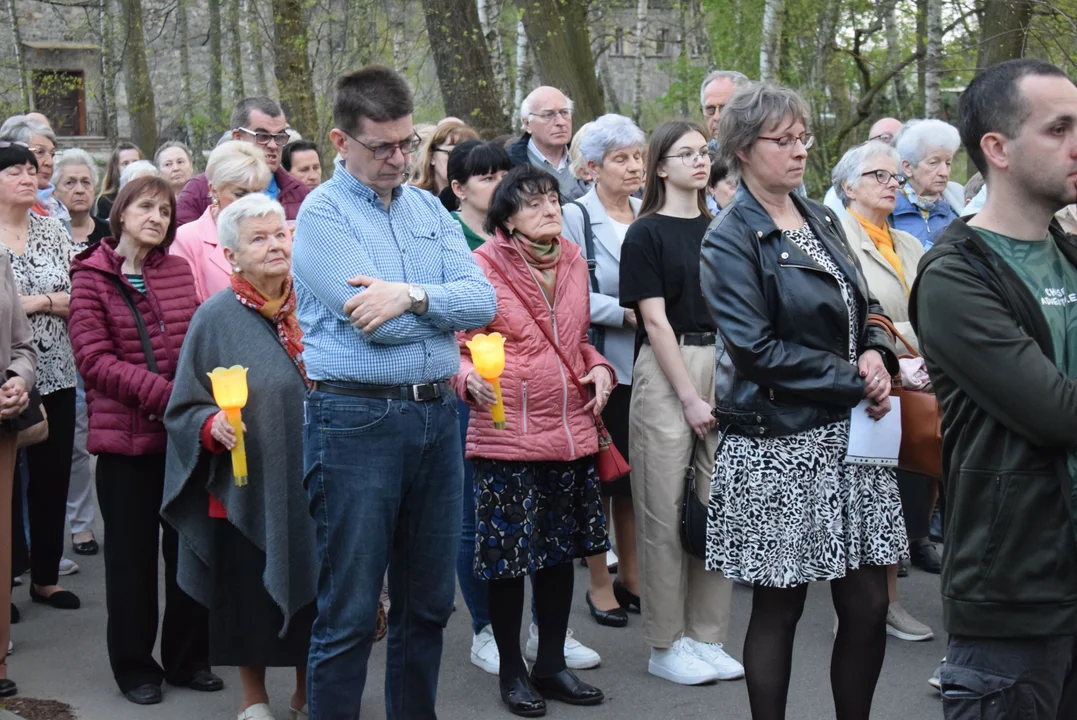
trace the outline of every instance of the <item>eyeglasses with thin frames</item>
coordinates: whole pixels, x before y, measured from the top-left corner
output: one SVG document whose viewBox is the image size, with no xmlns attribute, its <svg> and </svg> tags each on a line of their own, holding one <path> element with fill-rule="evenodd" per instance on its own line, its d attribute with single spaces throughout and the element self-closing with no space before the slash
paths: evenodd
<svg viewBox="0 0 1077 720">
<path fill-rule="evenodd" d="M 559 116 L 562 119 L 570 120 L 573 115 L 573 110 L 569 108 L 562 108 L 564 109 L 546 111 L 541 113 L 530 113 L 530 117 L 537 117 L 546 122 L 550 122 Z"/>
<path fill-rule="evenodd" d="M 256 131 L 243 127 L 239 127 L 238 130 L 254 137 L 256 144 L 265 146 L 274 140 L 278 146 L 282 147 L 290 141 L 290 136 L 287 132 L 273 133 L 262 131 Z"/>
<path fill-rule="evenodd" d="M 368 145 L 345 131 L 341 130 L 345 135 L 371 152 L 375 160 L 384 160 L 389 158 L 399 149 L 403 155 L 408 156 L 417 152 L 422 142 L 420 137 L 414 133 L 410 139 L 398 143 L 373 146 Z"/>
<path fill-rule="evenodd" d="M 713 162 L 715 154 L 708 149 L 696 152 L 690 151 L 686 151 L 678 154 L 662 156 L 662 159 L 666 159 L 679 158 L 685 166 L 690 168 L 694 166 L 697 159 L 702 159 L 709 163 Z"/>
<path fill-rule="evenodd" d="M 891 173 L 885 170 L 880 169 L 861 173 L 860 177 L 873 175 L 878 183 L 885 186 L 889 184 L 891 179 L 896 180 L 899 188 L 905 186 L 907 182 L 907 178 L 903 175 Z"/>
<path fill-rule="evenodd" d="M 780 150 L 791 150 L 798 139 L 803 144 L 805 151 L 813 145 L 815 137 L 812 133 L 806 132 L 796 136 L 785 136 L 781 138 L 776 138 L 759 136 L 756 140 L 762 140 L 776 143 Z"/>
</svg>

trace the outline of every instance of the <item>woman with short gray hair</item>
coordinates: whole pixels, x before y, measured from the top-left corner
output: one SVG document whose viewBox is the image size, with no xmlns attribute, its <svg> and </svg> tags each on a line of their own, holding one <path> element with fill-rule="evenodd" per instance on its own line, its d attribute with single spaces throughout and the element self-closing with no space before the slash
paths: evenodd
<svg viewBox="0 0 1077 720">
<path fill-rule="evenodd" d="M 193 176 L 194 168 L 191 150 L 184 143 L 177 141 L 169 141 L 159 147 L 154 156 L 154 163 L 162 175 L 170 185 L 174 194 L 178 197 L 187 181 Z"/>
<path fill-rule="evenodd" d="M 269 184 L 271 173 L 258 146 L 240 141 L 228 141 L 220 145 L 210 154 L 205 173 L 212 202 L 197 220 L 180 226 L 171 252 L 186 259 L 191 266 L 195 279 L 197 297 L 200 303 L 231 284 L 231 269 L 225 258 L 220 243 L 217 222 L 219 214 L 237 200 L 249 195 L 263 193 Z"/>
<path fill-rule="evenodd" d="M 303 424 L 303 401 L 308 384 L 302 359 L 302 333 L 295 315 L 296 302 L 291 279 L 291 237 L 282 205 L 257 192 L 231 204 L 217 217 L 219 243 L 232 271 L 229 287 L 203 303 L 194 316 L 184 342 L 165 419 L 169 440 L 162 514 L 181 536 L 177 581 L 182 589 L 210 611 L 210 664 L 238 666 L 243 691 L 238 714 L 241 720 L 271 718 L 265 678 L 266 667 L 294 667 L 297 683 L 290 699 L 291 718 L 306 716 L 306 662 L 316 609 L 315 596 L 318 570 L 314 529 L 303 484 L 302 434 L 293 431 Z M 229 452 L 236 444 L 237 436 L 224 411 L 217 406 L 208 374 L 216 367 L 245 366 L 250 397 L 243 411 L 249 484 L 238 487 Z"/>
<path fill-rule="evenodd" d="M 55 186 L 51 182 L 54 171 L 54 160 L 56 153 L 56 135 L 49 125 L 26 115 L 16 115 L 7 119 L 0 128 L 0 140 L 22 143 L 33 153 L 37 161 L 37 174 L 38 200 L 30 211 L 43 217 L 55 217 L 66 222 L 69 218 L 67 210 L 54 195 Z"/>
<path fill-rule="evenodd" d="M 953 158 L 961 143 L 959 132 L 955 127 L 938 119 L 908 121 L 893 142 L 901 158 L 902 173 L 909 179 L 898 196 L 890 221 L 891 226 L 914 235 L 926 250 L 932 247 L 936 233 L 958 217 L 957 212 L 945 196 L 949 183 Z"/>
<path fill-rule="evenodd" d="M 107 221 L 94 217 L 91 212 L 96 195 L 98 176 L 96 165 L 90 155 L 82 149 L 69 149 L 63 151 L 56 163 L 53 178 L 55 185 L 55 196 L 67 209 L 70 216 L 70 229 L 75 253 L 80 252 L 110 234 Z"/>
<path fill-rule="evenodd" d="M 717 423 L 721 433 L 711 484 L 706 555 L 707 568 L 754 584 L 752 614 L 744 645 L 744 663 L 753 719 L 776 720 L 785 717 L 794 639 L 810 583 L 829 581 L 839 622 L 832 659 L 831 679 L 837 718 L 867 718 L 886 649 L 887 569 L 906 553 L 906 536 L 894 471 L 880 465 L 846 464 L 852 409 L 864 400 L 867 414 L 876 421 L 889 412 L 890 377 L 899 370 L 890 336 L 868 320 L 869 313 L 883 313 L 830 210 L 798 195 L 813 137 L 807 130 L 808 107 L 793 90 L 761 82 L 738 91 L 724 109 L 716 131 L 720 154 L 742 178 L 734 201 L 708 230 L 701 253 L 703 293 L 721 336 L 715 386 Z"/>
<path fill-rule="evenodd" d="M 634 196 L 643 185 L 645 135 L 632 120 L 621 115 L 607 114 L 592 122 L 578 144 L 581 161 L 593 180 L 593 187 L 577 201 L 563 207 L 563 234 L 584 249 L 587 258 L 596 262 L 590 277 L 590 305 L 593 343 L 615 368 L 619 382 L 612 392 L 602 417 L 616 447 L 628 458 L 628 423 L 637 319 L 635 310 L 620 307 L 619 288 L 621 247 L 629 227 L 639 213 L 640 201 Z M 590 583 L 587 599 L 592 616 L 602 625 L 622 627 L 628 623 L 627 610 L 640 608 L 635 515 L 632 500 L 630 475 L 601 486 L 606 506 L 606 516 L 616 528 L 618 579 L 611 579 L 605 556 L 588 557 Z"/>
</svg>

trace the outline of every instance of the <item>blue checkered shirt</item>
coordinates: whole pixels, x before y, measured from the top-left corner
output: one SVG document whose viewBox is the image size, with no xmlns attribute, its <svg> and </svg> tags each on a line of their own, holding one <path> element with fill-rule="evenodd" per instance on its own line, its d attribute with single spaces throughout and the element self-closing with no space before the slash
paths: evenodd
<svg viewBox="0 0 1077 720">
<path fill-rule="evenodd" d="M 396 187 L 388 210 L 378 195 L 357 179 L 338 161 L 334 177 L 307 196 L 298 215 L 293 248 L 293 275 L 298 304 L 297 316 L 304 333 L 304 364 L 311 380 L 356 382 L 384 385 L 416 384 L 441 380 L 454 375 L 459 369 L 459 350 L 454 331 L 487 326 L 496 312 L 495 291 L 473 259 L 459 225 L 430 193 L 411 186 Z M 346 282 L 357 274 L 421 285 L 428 295 L 428 311 L 420 317 L 407 312 L 367 334 L 351 325 L 342 308 L 359 290 Z"/>
</svg>

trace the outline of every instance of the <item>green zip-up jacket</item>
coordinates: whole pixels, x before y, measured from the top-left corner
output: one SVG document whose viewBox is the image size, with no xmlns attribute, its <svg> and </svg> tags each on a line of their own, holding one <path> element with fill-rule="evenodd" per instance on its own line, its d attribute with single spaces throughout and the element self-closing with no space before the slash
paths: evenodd
<svg viewBox="0 0 1077 720">
<path fill-rule="evenodd" d="M 1076 484 L 1066 468 L 1068 453 L 1077 450 L 1077 378 L 1068 377 L 1055 366 L 1052 337 L 1045 318 L 1032 294 L 1013 270 L 964 221 L 956 220 L 942 232 L 934 248 L 922 258 L 910 299 L 910 314 L 943 414 L 943 480 L 947 497 L 942 576 L 944 626 L 950 634 L 975 637 L 1019 638 L 1077 634 L 1077 537 L 1074 518 Z M 1052 224 L 1051 235 L 1066 258 L 1077 267 L 1077 240 Z"/>
</svg>

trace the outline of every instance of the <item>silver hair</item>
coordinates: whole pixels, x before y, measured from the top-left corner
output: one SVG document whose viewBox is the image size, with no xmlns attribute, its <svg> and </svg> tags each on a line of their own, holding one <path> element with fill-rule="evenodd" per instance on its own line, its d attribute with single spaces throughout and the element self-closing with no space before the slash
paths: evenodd
<svg viewBox="0 0 1077 720">
<path fill-rule="evenodd" d="M 267 187 L 270 181 L 270 172 L 261 149 L 252 144 L 240 141 L 231 140 L 217 146 L 209 156 L 205 173 L 210 184 L 217 188 L 227 184 L 236 185 L 249 184 L 256 186 Z"/>
<path fill-rule="evenodd" d="M 95 189 L 99 181 L 98 169 L 92 157 L 85 150 L 78 148 L 64 149 L 59 155 L 55 163 L 52 183 L 58 186 L 66 168 L 84 166 L 89 170 L 91 180 Z"/>
<path fill-rule="evenodd" d="M 247 220 L 265 217 L 275 213 L 283 225 L 286 224 L 286 214 L 281 204 L 262 193 L 252 193 L 241 198 L 228 205 L 219 215 L 216 222 L 218 241 L 221 246 L 237 252 L 242 228 Z"/>
<path fill-rule="evenodd" d="M 738 90 L 741 86 L 750 82 L 749 78 L 744 74 L 738 71 L 724 70 L 713 70 L 706 75 L 702 82 L 700 89 L 700 106 L 705 105 L 704 94 L 706 89 L 709 84 L 718 79 L 726 79 L 731 81 Z"/>
<path fill-rule="evenodd" d="M 953 154 L 961 145 L 960 133 L 955 127 L 941 120 L 933 119 L 909 120 L 894 139 L 893 143 L 903 161 L 915 166 L 934 150 L 945 150 Z"/>
<path fill-rule="evenodd" d="M 179 141 L 170 141 L 161 145 L 156 151 L 154 155 L 154 164 L 160 167 L 160 159 L 162 154 L 169 149 L 177 148 L 183 150 L 187 157 L 189 162 L 193 165 L 193 154 L 189 147 L 184 143 Z"/>
<path fill-rule="evenodd" d="M 870 160 L 877 157 L 884 156 L 890 158 L 900 169 L 900 154 L 890 145 L 880 141 L 867 141 L 848 150 L 834 168 L 831 174 L 831 179 L 834 190 L 845 206 L 849 206 L 850 200 L 845 190 L 845 186 L 856 187 L 863 179 L 862 174 L 867 171 L 867 166 Z"/>
<path fill-rule="evenodd" d="M 47 124 L 23 115 L 15 115 L 7 119 L 0 127 L 0 139 L 29 144 L 33 135 L 40 135 L 46 137 L 55 145 L 56 141 L 56 136 L 52 128 Z"/>
<path fill-rule="evenodd" d="M 580 152 L 584 162 L 592 161 L 600 165 L 608 152 L 631 147 L 642 147 L 645 142 L 645 135 L 632 120 L 624 116 L 616 114 L 606 114 L 594 121 L 590 129 L 580 142 Z"/>
<path fill-rule="evenodd" d="M 528 94 L 522 102 L 520 108 L 520 117 L 521 127 L 528 116 L 532 114 L 534 107 L 535 97 L 538 92 L 551 86 L 541 86 Z M 570 111 L 574 109 L 574 101 L 562 92 L 566 99 L 567 107 Z"/>
<path fill-rule="evenodd" d="M 583 139 L 594 125 L 594 121 L 585 124 L 577 130 L 570 143 L 569 148 L 569 152 L 570 170 L 575 178 L 581 179 L 581 173 L 585 170 L 586 162 L 581 152 L 581 146 Z"/>
<path fill-rule="evenodd" d="M 722 111 L 716 133 L 718 148 L 716 160 L 725 164 L 735 176 L 741 177 L 741 163 L 736 153 L 750 147 L 765 129 L 791 115 L 794 121 L 808 122 L 809 110 L 805 101 L 792 89 L 769 82 L 749 82 L 738 88 Z"/>
<path fill-rule="evenodd" d="M 119 183 L 120 189 L 129 182 L 139 177 L 148 176 L 153 176 L 160 177 L 160 172 L 156 166 L 150 160 L 139 160 L 130 164 L 121 171 Z"/>
</svg>

